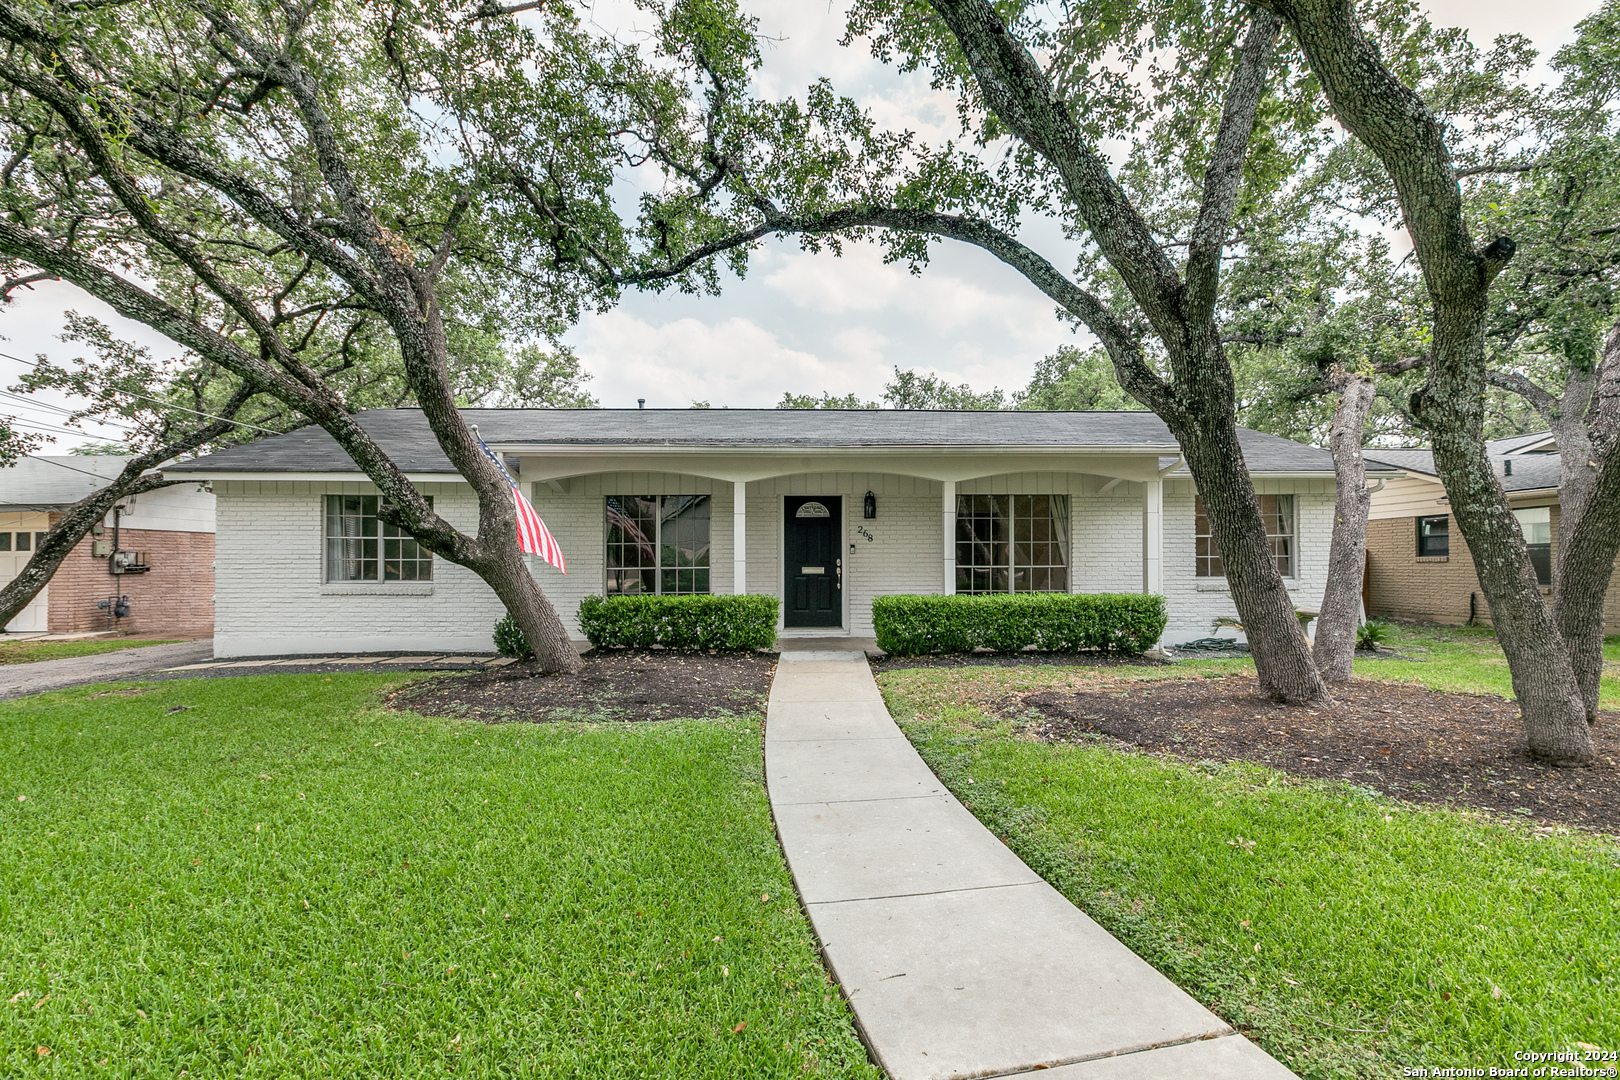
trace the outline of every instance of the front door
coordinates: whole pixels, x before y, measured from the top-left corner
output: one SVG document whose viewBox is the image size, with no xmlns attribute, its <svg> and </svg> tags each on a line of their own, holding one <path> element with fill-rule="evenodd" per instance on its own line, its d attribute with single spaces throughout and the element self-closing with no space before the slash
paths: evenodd
<svg viewBox="0 0 1620 1080">
<path fill-rule="evenodd" d="M 790 496 L 785 499 L 785 528 L 784 551 L 785 582 L 784 626 L 789 627 L 841 627 L 842 621 L 841 497 L 833 496 Z"/>
</svg>

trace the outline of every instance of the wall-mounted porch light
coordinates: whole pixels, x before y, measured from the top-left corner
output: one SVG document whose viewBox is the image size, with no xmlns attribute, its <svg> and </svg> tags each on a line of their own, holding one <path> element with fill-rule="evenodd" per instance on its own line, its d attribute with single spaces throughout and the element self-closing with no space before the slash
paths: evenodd
<svg viewBox="0 0 1620 1080">
<path fill-rule="evenodd" d="M 877 505 L 875 496 L 873 492 L 869 490 L 865 495 L 863 502 L 863 517 L 868 520 L 875 519 L 877 515 Z"/>
</svg>

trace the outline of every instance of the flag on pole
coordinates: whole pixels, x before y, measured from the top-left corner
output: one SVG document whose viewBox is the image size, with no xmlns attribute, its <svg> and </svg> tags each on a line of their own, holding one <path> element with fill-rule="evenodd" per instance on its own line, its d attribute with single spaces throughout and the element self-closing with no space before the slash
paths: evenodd
<svg viewBox="0 0 1620 1080">
<path fill-rule="evenodd" d="M 560 547 L 534 508 L 521 492 L 518 483 L 507 470 L 501 460 L 482 439 L 474 426 L 473 432 L 481 450 L 498 469 L 511 487 L 516 509 L 516 527 L 521 549 L 525 553 L 538 555 L 542 560 L 566 574 L 566 562 Z"/>
</svg>

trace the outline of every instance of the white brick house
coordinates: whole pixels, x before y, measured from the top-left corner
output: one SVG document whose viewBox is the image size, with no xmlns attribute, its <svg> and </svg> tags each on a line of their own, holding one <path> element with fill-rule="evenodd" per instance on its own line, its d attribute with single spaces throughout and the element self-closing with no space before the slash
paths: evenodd
<svg viewBox="0 0 1620 1080">
<path fill-rule="evenodd" d="M 1235 614 L 1211 541 L 1201 537 L 1194 487 L 1164 424 L 1149 412 L 1097 413 L 733 410 L 466 410 L 466 419 L 507 462 L 568 556 L 568 575 L 531 560 L 533 571 L 573 634 L 579 602 L 586 594 L 663 592 L 762 593 L 782 597 L 782 636 L 871 636 L 871 598 L 882 594 L 984 591 L 1159 592 L 1167 596 L 1169 644 L 1210 635 L 1215 617 Z M 325 432 L 312 428 L 234 448 L 169 469 L 210 481 L 217 501 L 216 653 L 221 656 L 396 650 L 488 651 L 501 604 L 474 575 L 392 536 L 375 519 L 375 490 Z M 1334 501 L 1332 462 L 1325 451 L 1245 430 L 1240 441 L 1267 514 L 1279 563 L 1298 607 L 1316 608 L 1323 592 Z M 359 420 L 453 525 L 473 529 L 477 506 L 415 410 L 373 410 Z"/>
</svg>

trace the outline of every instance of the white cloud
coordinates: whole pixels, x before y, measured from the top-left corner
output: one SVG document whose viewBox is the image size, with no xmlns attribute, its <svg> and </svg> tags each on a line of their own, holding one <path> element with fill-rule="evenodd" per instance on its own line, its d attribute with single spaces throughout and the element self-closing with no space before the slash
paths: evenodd
<svg viewBox="0 0 1620 1080">
<path fill-rule="evenodd" d="M 697 399 L 737 407 L 767 407 L 775 405 L 786 388 L 801 392 L 856 386 L 871 394 L 870 354 L 865 350 L 831 360 L 783 345 L 774 333 L 745 318 L 733 316 L 711 324 L 689 316 L 655 324 L 621 308 L 588 318 L 576 332 L 577 350 L 594 378 L 589 388 L 609 407 L 629 407 L 644 397 L 649 407 L 685 407 Z"/>
<path fill-rule="evenodd" d="M 955 245 L 937 247 L 932 263 L 914 276 L 904 264 L 883 262 L 881 249 L 873 243 L 846 244 L 842 257 L 804 252 L 775 255 L 762 280 L 798 307 L 833 314 L 882 314 L 890 324 L 902 319 L 934 333 L 960 330 L 973 324 L 986 324 L 1021 342 L 1045 341 L 1051 336 L 1053 304 L 1023 278 L 985 254 Z"/>
</svg>

